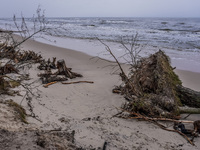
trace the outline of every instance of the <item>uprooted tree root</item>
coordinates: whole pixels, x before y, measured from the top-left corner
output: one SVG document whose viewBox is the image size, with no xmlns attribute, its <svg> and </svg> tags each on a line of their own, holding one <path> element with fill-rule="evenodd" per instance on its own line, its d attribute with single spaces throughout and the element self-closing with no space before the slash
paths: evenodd
<svg viewBox="0 0 200 150">
<path fill-rule="evenodd" d="M 121 93 L 129 102 L 124 104 L 123 108 L 131 112 L 140 112 L 140 113 L 150 117 L 157 117 L 176 118 L 180 114 L 179 110 L 179 106 L 187 105 L 184 100 L 183 102 L 183 97 L 186 92 L 182 90 L 182 83 L 178 76 L 174 73 L 173 69 L 170 64 L 169 58 L 161 50 L 147 58 L 143 58 L 135 70 L 132 70 L 132 74 L 130 78 L 128 78 L 128 82 L 124 80 L 124 76 L 122 79 L 126 85 L 116 87 L 113 92 Z M 200 103 L 199 97 L 197 95 L 197 99 L 190 99 L 190 101 L 194 106 L 198 106 Z M 188 94 L 186 95 L 191 97 L 195 95 L 194 94 L 198 95 L 200 93 L 192 90 L 187 90 Z"/>
<path fill-rule="evenodd" d="M 114 93 L 121 93 L 125 98 L 129 102 L 127 102 L 121 106 L 123 111 L 114 116 L 122 117 L 129 119 L 141 119 L 152 122 L 157 125 L 163 129 L 168 131 L 177 132 L 183 136 L 193 145 L 194 145 L 192 141 L 183 133 L 179 131 L 169 129 L 156 121 L 163 120 L 177 122 L 180 114 L 180 106 L 188 105 L 192 107 L 200 107 L 200 93 L 184 87 L 183 88 L 182 83 L 178 76 L 173 72 L 174 68 L 171 67 L 169 58 L 161 50 L 147 58 L 142 58 L 135 68 L 132 68 L 130 77 L 126 76 L 123 71 L 120 75 L 124 84 L 120 86 L 115 87 L 113 90 Z M 190 135 L 196 135 L 199 131 L 191 130 Z M 124 112 L 128 113 L 128 116 L 124 117 Z"/>
</svg>

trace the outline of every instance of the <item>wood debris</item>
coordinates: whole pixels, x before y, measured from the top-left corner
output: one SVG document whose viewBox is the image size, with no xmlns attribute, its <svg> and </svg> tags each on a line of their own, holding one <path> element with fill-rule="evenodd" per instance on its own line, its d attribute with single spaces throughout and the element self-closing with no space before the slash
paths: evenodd
<svg viewBox="0 0 200 150">
<path fill-rule="evenodd" d="M 191 107 L 195 107 L 200 108 L 200 92 L 194 91 L 188 88 L 183 87 L 181 81 L 178 76 L 174 72 L 172 67 L 171 67 L 169 58 L 165 54 L 162 50 L 152 55 L 147 58 L 142 58 L 135 68 L 132 68 L 130 77 L 126 76 L 124 72 L 120 73 L 123 83 L 121 86 L 118 86 L 113 89 L 113 93 L 119 93 L 123 95 L 128 102 L 124 103 L 122 107 L 123 112 L 116 116 L 122 117 L 127 119 L 136 119 L 149 121 L 154 123 L 163 129 L 168 131 L 177 132 L 183 136 L 193 145 L 193 143 L 185 134 L 178 130 L 169 129 L 157 122 L 162 120 L 167 121 L 180 122 L 179 118 L 180 112 L 181 112 L 179 108 L 184 105 L 187 105 Z M 187 130 L 190 136 L 199 131 L 198 124 L 194 121 L 194 130 Z M 193 121 L 183 121 L 181 122 L 193 123 Z M 124 117 L 124 112 L 128 113 L 128 116 Z"/>
<path fill-rule="evenodd" d="M 76 81 L 74 82 L 62 82 L 62 84 L 71 84 L 84 83 L 88 83 L 93 84 L 95 82 L 91 81 Z"/>
</svg>

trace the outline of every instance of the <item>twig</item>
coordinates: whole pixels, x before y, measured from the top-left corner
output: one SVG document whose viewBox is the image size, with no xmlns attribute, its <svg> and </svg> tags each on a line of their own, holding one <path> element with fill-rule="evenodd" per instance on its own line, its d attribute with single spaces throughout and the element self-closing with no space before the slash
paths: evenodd
<svg viewBox="0 0 200 150">
<path fill-rule="evenodd" d="M 52 82 L 51 82 L 47 84 L 43 85 L 43 87 L 47 88 L 49 86 L 58 82 L 56 81 Z"/>
<path fill-rule="evenodd" d="M 123 78 L 122 79 L 124 82 L 129 84 L 132 90 L 135 94 L 136 96 L 140 96 L 144 94 L 140 92 L 142 91 L 138 91 L 137 88 L 136 90 L 132 83 L 127 76 L 124 71 L 120 63 L 116 57 L 112 52 L 109 46 L 103 42 L 103 41 L 98 38 L 96 39 L 98 40 L 104 45 L 107 52 L 112 56 L 119 67 L 121 71 L 121 75 L 119 75 Z"/>
<path fill-rule="evenodd" d="M 160 121 L 166 121 L 175 122 L 188 123 L 194 123 L 194 121 L 184 120 L 177 120 L 166 118 L 155 118 L 145 117 L 149 120 Z M 140 117 L 137 116 L 135 117 L 128 117 L 128 119 L 143 119 L 143 117 L 139 116 Z"/>
<path fill-rule="evenodd" d="M 123 113 L 123 111 L 120 112 L 112 116 L 111 119 L 118 116 L 119 115 Z"/>
<path fill-rule="evenodd" d="M 132 115 L 135 115 L 135 117 L 127 117 L 127 119 L 144 119 L 156 121 L 168 121 L 175 122 L 190 123 L 194 123 L 194 121 L 186 120 L 178 120 L 166 118 L 153 118 L 144 116 L 138 113 L 131 112 L 121 108 L 121 109 L 123 112 L 127 112 Z"/>
<path fill-rule="evenodd" d="M 28 91 L 26 91 L 26 93 L 23 97 L 23 98 L 20 103 L 20 105 L 21 105 L 23 101 L 28 94 Z"/>
<path fill-rule="evenodd" d="M 75 82 L 62 82 L 62 84 L 71 84 L 84 83 L 89 83 L 93 84 L 95 82 L 91 81 L 77 81 Z"/>
</svg>

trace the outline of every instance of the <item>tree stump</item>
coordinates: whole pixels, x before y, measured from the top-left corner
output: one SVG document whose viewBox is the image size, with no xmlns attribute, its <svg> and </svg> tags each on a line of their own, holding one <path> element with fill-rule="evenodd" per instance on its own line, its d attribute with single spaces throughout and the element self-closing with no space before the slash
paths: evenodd
<svg viewBox="0 0 200 150">
<path fill-rule="evenodd" d="M 69 78 L 71 79 L 74 78 L 78 77 L 82 77 L 82 75 L 80 74 L 75 73 L 71 71 L 71 68 L 68 68 L 66 65 L 64 60 L 62 59 L 63 60 L 58 60 L 57 63 L 57 67 L 58 71 L 54 74 L 59 75 L 64 75 Z"/>
</svg>

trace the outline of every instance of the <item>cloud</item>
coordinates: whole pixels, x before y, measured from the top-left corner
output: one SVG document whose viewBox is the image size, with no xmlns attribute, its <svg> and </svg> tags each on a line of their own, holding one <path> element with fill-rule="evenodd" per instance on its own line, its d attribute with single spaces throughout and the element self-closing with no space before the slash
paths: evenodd
<svg viewBox="0 0 200 150">
<path fill-rule="evenodd" d="M 11 17 L 15 14 L 20 15 L 22 11 L 24 16 L 31 17 L 35 12 L 39 4 L 45 10 L 48 17 L 200 17 L 200 0 L 56 0 L 58 1 L 52 0 L 34 0 L 30 1 L 26 0 L 1 0 L 0 17 Z"/>
</svg>

